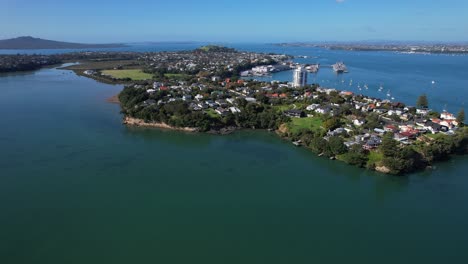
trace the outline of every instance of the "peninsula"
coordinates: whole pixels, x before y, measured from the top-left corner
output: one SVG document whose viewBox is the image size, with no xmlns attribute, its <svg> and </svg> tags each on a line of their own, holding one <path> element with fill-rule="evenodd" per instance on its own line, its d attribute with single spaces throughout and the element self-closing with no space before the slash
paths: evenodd
<svg viewBox="0 0 468 264">
<path fill-rule="evenodd" d="M 336 42 L 326 43 L 312 43 L 300 42 L 298 43 L 279 43 L 274 45 L 288 47 L 315 47 L 333 50 L 362 51 L 388 51 L 412 54 L 422 53 L 433 54 L 468 54 L 468 44 L 464 43 L 435 43 L 431 44 L 427 43 L 403 43 L 379 42 L 375 43 L 369 42 L 337 43 Z"/>
<path fill-rule="evenodd" d="M 352 165 L 390 174 L 401 175 L 430 167 L 437 161 L 446 160 L 452 155 L 468 153 L 468 128 L 464 126 L 465 118 L 463 109 L 456 115 L 445 111 L 439 112 L 432 110 L 426 96 L 422 95 L 413 106 L 326 87 L 321 87 L 317 84 L 305 85 L 302 81 L 291 83 L 274 81 L 270 82 L 255 81 L 248 77 L 242 77 L 244 72 L 263 70 L 267 71 L 295 69 L 294 73 L 303 73 L 303 66 L 293 62 L 289 55 L 243 52 L 223 47 L 207 46 L 191 51 L 135 53 L 116 53 L 96 52 L 76 53 L 48 56 L 41 58 L 67 62 L 81 62 L 66 68 L 73 70 L 78 74 L 106 83 L 120 83 L 126 85 L 118 96 L 124 117 L 124 123 L 128 125 L 168 128 L 190 132 L 202 132 L 224 134 L 240 129 L 263 129 L 275 132 L 280 136 L 321 156 L 342 161 Z"/>
<path fill-rule="evenodd" d="M 79 49 L 102 48 L 111 48 L 124 47 L 127 45 L 119 44 L 92 44 L 74 43 L 57 41 L 49 40 L 42 39 L 29 36 L 20 37 L 11 39 L 0 40 L 0 49 Z"/>
</svg>

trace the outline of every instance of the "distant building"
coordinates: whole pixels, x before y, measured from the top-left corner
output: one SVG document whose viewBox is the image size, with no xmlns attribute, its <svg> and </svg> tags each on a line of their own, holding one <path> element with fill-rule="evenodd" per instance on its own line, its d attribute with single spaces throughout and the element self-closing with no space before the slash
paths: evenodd
<svg viewBox="0 0 468 264">
<path fill-rule="evenodd" d="M 298 87 L 303 87 L 307 85 L 307 72 L 303 67 L 299 67 L 293 71 L 293 86 L 297 88 Z"/>
<path fill-rule="evenodd" d="M 94 75 L 96 72 L 97 71 L 91 70 L 85 70 L 83 73 L 87 75 Z"/>
</svg>

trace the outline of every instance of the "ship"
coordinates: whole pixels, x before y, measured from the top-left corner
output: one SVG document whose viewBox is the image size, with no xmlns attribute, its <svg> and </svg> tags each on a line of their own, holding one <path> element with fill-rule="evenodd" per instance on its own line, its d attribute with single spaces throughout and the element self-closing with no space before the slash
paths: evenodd
<svg viewBox="0 0 468 264">
<path fill-rule="evenodd" d="M 317 73 L 320 67 L 320 65 L 318 64 L 313 64 L 311 65 L 310 65 L 305 68 L 308 72 L 313 73 Z"/>
<path fill-rule="evenodd" d="M 337 62 L 337 63 L 332 65 L 333 69 L 336 73 L 347 73 L 348 71 L 346 65 L 342 62 Z"/>
</svg>

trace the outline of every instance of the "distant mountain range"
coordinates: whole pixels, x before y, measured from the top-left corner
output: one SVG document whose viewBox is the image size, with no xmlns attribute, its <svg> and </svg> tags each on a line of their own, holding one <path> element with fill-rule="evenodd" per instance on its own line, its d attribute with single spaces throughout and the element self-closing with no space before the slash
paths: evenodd
<svg viewBox="0 0 468 264">
<path fill-rule="evenodd" d="M 124 47 L 127 45 L 121 44 L 88 44 L 76 43 L 64 42 L 49 40 L 41 39 L 28 36 L 14 38 L 12 39 L 0 40 L 0 49 L 76 49 L 99 48 L 109 48 Z"/>
</svg>

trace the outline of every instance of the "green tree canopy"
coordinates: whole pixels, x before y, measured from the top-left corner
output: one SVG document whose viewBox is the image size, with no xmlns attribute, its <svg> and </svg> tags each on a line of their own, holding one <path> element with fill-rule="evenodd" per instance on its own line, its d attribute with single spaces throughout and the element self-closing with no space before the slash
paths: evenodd
<svg viewBox="0 0 468 264">
<path fill-rule="evenodd" d="M 426 94 L 423 94 L 419 96 L 417 100 L 416 106 L 419 108 L 428 108 L 429 106 L 429 104 L 428 99 Z"/>
<path fill-rule="evenodd" d="M 357 144 L 352 146 L 351 146 L 347 154 L 343 156 L 344 161 L 349 164 L 358 166 L 359 167 L 365 167 L 365 164 L 366 166 L 368 160 L 368 156 L 365 152 L 361 145 Z"/>
<path fill-rule="evenodd" d="M 465 122 L 465 113 L 463 107 L 459 112 L 457 116 L 457 122 L 461 124 Z"/>
<path fill-rule="evenodd" d="M 326 130 L 333 130 L 341 126 L 341 121 L 340 119 L 336 117 L 332 117 L 324 121 L 323 125 Z"/>
<path fill-rule="evenodd" d="M 346 147 L 344 144 L 344 140 L 340 137 L 336 136 L 332 137 L 330 137 L 328 143 L 330 150 L 330 152 L 334 154 L 334 155 L 338 155 L 343 154 L 347 152 L 347 148 Z"/>
<path fill-rule="evenodd" d="M 387 157 L 391 157 L 395 156 L 398 152 L 398 142 L 392 137 L 394 136 L 393 133 L 386 133 L 383 138 L 382 141 L 382 143 L 380 147 L 381 152 Z"/>
</svg>

